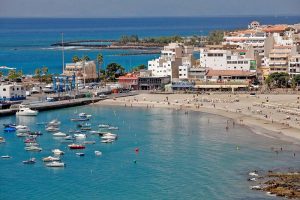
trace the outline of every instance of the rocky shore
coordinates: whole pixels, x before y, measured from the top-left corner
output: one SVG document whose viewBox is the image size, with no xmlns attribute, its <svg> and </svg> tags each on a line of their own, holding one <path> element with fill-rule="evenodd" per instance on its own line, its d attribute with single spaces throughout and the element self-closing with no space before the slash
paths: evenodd
<svg viewBox="0 0 300 200">
<path fill-rule="evenodd" d="M 259 181 L 258 185 L 250 186 L 250 189 L 255 190 L 261 190 L 267 192 L 267 194 L 292 199 L 300 199 L 300 172 L 276 172 L 270 171 L 264 175 L 260 176 L 255 172 L 251 172 L 248 174 L 252 177 L 247 180 L 252 181 Z"/>
</svg>

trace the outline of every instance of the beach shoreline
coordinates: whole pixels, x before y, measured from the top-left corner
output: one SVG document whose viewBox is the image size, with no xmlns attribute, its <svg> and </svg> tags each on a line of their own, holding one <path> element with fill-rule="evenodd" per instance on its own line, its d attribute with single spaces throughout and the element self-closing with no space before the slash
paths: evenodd
<svg viewBox="0 0 300 200">
<path fill-rule="evenodd" d="M 137 107 L 149 109 L 152 108 L 159 108 L 181 110 L 187 114 L 191 111 L 194 112 L 202 112 L 225 117 L 229 119 L 226 123 L 231 125 L 238 124 L 246 127 L 256 134 L 263 135 L 263 136 L 287 142 L 293 144 L 300 145 L 300 125 L 296 116 L 291 116 L 288 121 L 285 113 L 278 113 L 272 108 L 258 109 L 253 105 L 258 102 L 267 100 L 268 104 L 271 100 L 282 103 L 282 99 L 286 102 L 287 96 L 281 95 L 262 95 L 254 97 L 251 97 L 247 94 L 240 95 L 224 94 L 196 95 L 194 94 L 140 94 L 135 96 L 103 100 L 96 103 L 94 105 L 114 106 L 131 107 Z M 298 99 L 298 95 L 288 95 L 293 97 L 294 99 Z M 229 128 L 229 126 L 224 128 Z"/>
</svg>

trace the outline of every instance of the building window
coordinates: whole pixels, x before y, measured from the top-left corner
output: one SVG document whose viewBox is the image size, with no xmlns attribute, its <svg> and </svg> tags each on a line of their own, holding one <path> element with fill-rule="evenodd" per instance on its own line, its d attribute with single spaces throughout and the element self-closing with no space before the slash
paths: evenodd
<svg viewBox="0 0 300 200">
<path fill-rule="evenodd" d="M 18 90 L 19 90 L 18 86 L 17 89 Z"/>
<path fill-rule="evenodd" d="M 244 64 L 248 64 L 248 61 L 244 61 Z"/>
<path fill-rule="evenodd" d="M 6 88 L 3 88 L 3 91 L 6 91 Z"/>
</svg>

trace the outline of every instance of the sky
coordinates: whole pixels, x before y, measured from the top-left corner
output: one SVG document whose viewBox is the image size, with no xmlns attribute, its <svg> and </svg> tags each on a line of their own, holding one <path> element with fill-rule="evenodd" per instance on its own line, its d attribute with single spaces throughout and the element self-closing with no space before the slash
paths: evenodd
<svg viewBox="0 0 300 200">
<path fill-rule="evenodd" d="M 74 18 L 105 17 L 160 17 L 183 16 L 191 17 L 196 16 L 256 16 L 260 15 L 267 16 L 283 16 L 300 15 L 300 0 L 0 0 L 0 17 L 53 17 L 57 18 L 61 17 Z"/>
</svg>

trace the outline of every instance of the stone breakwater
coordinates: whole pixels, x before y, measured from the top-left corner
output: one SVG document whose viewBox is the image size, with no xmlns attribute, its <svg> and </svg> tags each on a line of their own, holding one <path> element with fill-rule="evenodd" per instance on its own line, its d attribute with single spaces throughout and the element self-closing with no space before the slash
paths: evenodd
<svg viewBox="0 0 300 200">
<path fill-rule="evenodd" d="M 257 190 L 261 190 L 267 192 L 267 194 L 292 199 L 300 199 L 300 172 L 276 172 L 270 171 L 264 175 L 260 176 L 255 172 L 248 173 L 250 174 L 248 175 L 253 176 L 247 180 L 252 181 L 258 181 L 258 185 L 250 186 L 250 189 Z"/>
</svg>

